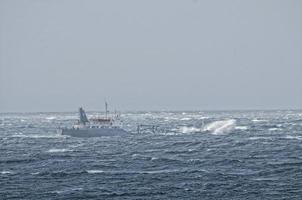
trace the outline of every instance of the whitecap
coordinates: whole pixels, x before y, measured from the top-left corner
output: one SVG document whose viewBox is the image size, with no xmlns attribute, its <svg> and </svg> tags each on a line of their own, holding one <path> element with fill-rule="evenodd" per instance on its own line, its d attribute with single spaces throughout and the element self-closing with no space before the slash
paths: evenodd
<svg viewBox="0 0 302 200">
<path fill-rule="evenodd" d="M 137 154 L 132 154 L 131 157 L 139 157 L 141 155 Z"/>
<path fill-rule="evenodd" d="M 236 126 L 235 129 L 238 130 L 247 130 L 249 128 L 246 126 Z"/>
<path fill-rule="evenodd" d="M 154 170 L 152 171 L 140 171 L 137 173 L 146 174 L 156 174 L 169 173 L 182 172 L 178 170 Z"/>
<path fill-rule="evenodd" d="M 273 181 L 278 180 L 278 178 L 268 177 L 262 177 L 258 178 L 253 178 L 253 180 L 258 181 Z"/>
<path fill-rule="evenodd" d="M 205 131 L 209 131 L 213 134 L 219 134 L 228 133 L 234 129 L 236 124 L 236 120 L 234 119 L 228 119 L 230 120 L 215 121 L 211 123 L 206 125 L 203 129 Z"/>
<path fill-rule="evenodd" d="M 134 159 L 147 159 L 149 158 L 140 154 L 133 154 L 130 156 Z"/>
<path fill-rule="evenodd" d="M 67 193 L 75 191 L 80 191 L 84 189 L 79 187 L 78 187 L 76 188 L 68 188 L 64 190 L 56 190 L 51 192 L 53 193 L 62 194 L 63 193 Z"/>
<path fill-rule="evenodd" d="M 168 121 L 166 122 L 178 120 L 178 118 L 174 117 L 164 117 L 164 121 Z"/>
<path fill-rule="evenodd" d="M 13 174 L 15 172 L 11 171 L 1 171 L 0 174 L 4 174 L 2 175 L 7 174 Z"/>
<path fill-rule="evenodd" d="M 147 174 L 158 174 L 173 173 L 178 173 L 191 172 L 187 169 L 172 169 L 170 170 L 166 169 L 162 169 L 164 170 L 160 170 L 144 171 L 140 171 L 136 173 Z M 195 171 L 202 172 L 208 172 L 208 171 L 203 169 L 199 169 Z"/>
<path fill-rule="evenodd" d="M 102 170 L 86 170 L 87 173 L 91 174 L 104 173 L 104 171 Z"/>
<path fill-rule="evenodd" d="M 50 149 L 46 152 L 50 153 L 54 153 L 67 152 L 71 151 L 73 150 L 67 149 Z"/>
<path fill-rule="evenodd" d="M 251 121 L 256 122 L 263 122 L 268 121 L 263 119 L 258 119 L 256 118 Z"/>
<path fill-rule="evenodd" d="M 206 119 L 209 119 L 209 117 L 201 116 L 196 118 L 200 120 Z"/>
<path fill-rule="evenodd" d="M 70 148 L 76 148 L 84 146 L 84 144 L 76 144 L 72 145 L 69 145 Z"/>
<path fill-rule="evenodd" d="M 269 128 L 269 131 L 279 131 L 283 129 L 280 128 Z"/>
<path fill-rule="evenodd" d="M 52 117 L 46 117 L 47 120 L 53 120 L 57 118 L 54 116 L 50 116 Z"/>
<path fill-rule="evenodd" d="M 157 134 L 161 135 L 170 136 L 176 136 L 181 134 L 183 133 L 175 132 L 160 132 Z M 179 130 L 178 128 L 177 130 Z"/>
<path fill-rule="evenodd" d="M 179 130 L 181 133 L 190 133 L 199 132 L 202 130 L 200 128 L 192 127 L 182 126 L 184 127 L 180 127 Z"/>
<path fill-rule="evenodd" d="M 202 160 L 200 159 L 189 159 L 188 162 L 196 163 L 197 162 L 202 162 Z"/>
<path fill-rule="evenodd" d="M 157 157 L 153 157 L 152 156 L 151 161 L 158 160 L 158 158 Z"/>
<path fill-rule="evenodd" d="M 265 137 L 257 136 L 253 136 L 255 137 L 250 137 L 247 139 L 252 140 L 270 140 L 273 138 L 269 137 Z"/>
<path fill-rule="evenodd" d="M 177 170 L 160 170 L 144 171 L 122 171 L 124 170 L 120 171 L 111 171 L 95 170 L 87 170 L 86 169 L 87 173 L 92 174 L 104 173 L 115 174 L 151 174 L 166 173 L 177 172 Z"/>
<path fill-rule="evenodd" d="M 283 138 L 287 139 L 291 139 L 302 140 L 302 136 L 292 136 L 288 135 Z"/>
<path fill-rule="evenodd" d="M 191 120 L 191 118 L 185 117 L 186 118 L 181 118 L 180 121 L 186 121 Z"/>
</svg>

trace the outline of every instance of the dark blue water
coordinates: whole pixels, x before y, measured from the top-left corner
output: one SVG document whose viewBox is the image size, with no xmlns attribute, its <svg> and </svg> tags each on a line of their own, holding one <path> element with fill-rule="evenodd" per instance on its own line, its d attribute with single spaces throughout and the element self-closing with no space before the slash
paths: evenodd
<svg viewBox="0 0 302 200">
<path fill-rule="evenodd" d="M 15 114 L 0 114 L 0 199 L 302 199 L 302 111 L 238 111 L 234 112 L 165 112 L 123 113 L 124 128 L 133 133 L 124 137 L 76 138 L 59 136 L 56 132 L 57 127 L 71 125 L 77 117 L 77 113 L 47 113 Z M 136 127 L 138 123 L 157 124 L 162 128 L 155 133 L 136 133 Z"/>
</svg>

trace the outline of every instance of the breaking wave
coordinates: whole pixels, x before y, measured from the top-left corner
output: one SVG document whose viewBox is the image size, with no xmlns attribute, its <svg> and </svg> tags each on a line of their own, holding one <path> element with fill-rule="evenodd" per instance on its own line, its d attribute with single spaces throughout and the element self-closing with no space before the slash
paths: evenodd
<svg viewBox="0 0 302 200">
<path fill-rule="evenodd" d="M 234 119 L 229 119 L 231 120 L 227 120 L 215 121 L 205 125 L 203 128 L 191 127 L 184 126 L 179 128 L 178 131 L 185 134 L 190 133 L 206 132 L 210 132 L 213 134 L 220 134 L 227 133 L 233 130 L 234 129 L 242 130 L 246 130 L 249 128 L 245 126 L 236 126 L 236 120 Z"/>
<path fill-rule="evenodd" d="M 205 126 L 203 129 L 203 131 L 209 131 L 213 134 L 221 134 L 228 133 L 233 130 L 236 126 L 236 121 L 235 119 L 232 119 L 228 120 L 216 121 L 206 125 Z"/>
</svg>

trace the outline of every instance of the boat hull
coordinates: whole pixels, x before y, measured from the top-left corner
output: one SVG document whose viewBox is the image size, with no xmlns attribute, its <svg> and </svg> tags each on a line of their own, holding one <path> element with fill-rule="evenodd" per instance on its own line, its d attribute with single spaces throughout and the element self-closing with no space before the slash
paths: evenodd
<svg viewBox="0 0 302 200">
<path fill-rule="evenodd" d="M 61 129 L 61 133 L 62 135 L 66 135 L 74 137 L 96 137 L 109 136 L 113 136 L 124 135 L 128 133 L 124 130 L 120 128 L 109 128 L 106 127 L 102 128 L 92 128 L 74 129 Z"/>
</svg>

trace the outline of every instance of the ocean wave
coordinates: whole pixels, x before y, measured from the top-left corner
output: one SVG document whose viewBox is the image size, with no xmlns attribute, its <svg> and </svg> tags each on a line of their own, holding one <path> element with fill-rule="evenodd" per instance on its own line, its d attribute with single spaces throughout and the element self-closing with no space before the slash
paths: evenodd
<svg viewBox="0 0 302 200">
<path fill-rule="evenodd" d="M 201 120 L 205 119 L 209 119 L 211 117 L 202 116 L 200 116 L 195 119 Z"/>
<path fill-rule="evenodd" d="M 236 120 L 234 119 L 228 119 L 230 120 L 215 121 L 209 124 L 205 125 L 205 128 L 204 126 L 203 131 L 208 131 L 212 133 L 213 134 L 221 134 L 228 133 L 233 130 L 236 126 Z"/>
<path fill-rule="evenodd" d="M 196 164 L 204 162 L 204 160 L 200 159 L 189 159 L 187 162 Z"/>
<path fill-rule="evenodd" d="M 174 132 L 174 130 L 171 131 L 173 132 L 160 132 L 156 134 L 160 135 L 169 136 L 175 136 L 183 134 L 179 132 Z"/>
<path fill-rule="evenodd" d="M 281 128 L 269 128 L 269 131 L 281 131 L 283 129 Z"/>
<path fill-rule="evenodd" d="M 270 181 L 268 182 L 275 181 L 276 181 L 280 178 L 276 177 L 261 177 L 257 178 L 252 178 L 252 180 L 257 181 Z"/>
<path fill-rule="evenodd" d="M 29 163 L 35 161 L 35 159 L 31 158 L 27 158 L 21 159 L 17 158 L 15 159 L 1 160 L 0 159 L 0 164 L 3 163 L 9 164 L 16 163 Z"/>
<path fill-rule="evenodd" d="M 2 175 L 9 174 L 14 174 L 14 172 L 13 171 L 3 170 L 5 171 L 1 171 L 0 174 L 4 174 Z"/>
<path fill-rule="evenodd" d="M 164 117 L 164 121 L 166 121 L 166 122 L 178 120 L 178 118 L 174 117 Z"/>
<path fill-rule="evenodd" d="M 246 126 L 236 126 L 235 129 L 238 130 L 248 130 L 248 127 Z"/>
<path fill-rule="evenodd" d="M 104 171 L 102 170 L 86 170 L 87 173 L 92 174 L 104 173 Z"/>
<path fill-rule="evenodd" d="M 190 127 L 184 126 L 179 128 L 179 132 L 184 133 L 190 133 L 201 132 L 202 130 L 202 129 L 194 127 Z"/>
<path fill-rule="evenodd" d="M 181 118 L 180 121 L 187 121 L 192 119 L 193 118 L 186 117 L 185 118 Z"/>
<path fill-rule="evenodd" d="M 66 152 L 70 152 L 74 150 L 68 149 L 50 149 L 46 152 L 51 153 L 57 153 Z"/>
<path fill-rule="evenodd" d="M 140 171 L 137 173 L 146 174 L 158 174 L 169 173 L 173 173 L 182 172 L 179 170 L 153 170 L 151 171 Z"/>
<path fill-rule="evenodd" d="M 153 157 L 152 156 L 151 161 L 157 160 L 159 158 L 155 157 Z"/>
<path fill-rule="evenodd" d="M 137 153 L 133 154 L 130 156 L 134 159 L 149 160 L 153 159 L 152 158 L 152 157 L 139 154 L 135 154 Z"/>
<path fill-rule="evenodd" d="M 302 140 L 302 136 L 292 136 L 288 135 L 283 138 L 287 139 L 291 139 Z"/>
<path fill-rule="evenodd" d="M 173 143 L 172 146 L 193 146 L 198 145 L 202 142 L 198 141 L 177 141 Z"/>
<path fill-rule="evenodd" d="M 31 138 L 35 139 L 42 138 L 66 138 L 66 136 L 59 134 L 51 134 L 47 135 L 43 134 L 28 134 L 18 133 L 13 135 L 10 137 L 23 138 Z"/>
<path fill-rule="evenodd" d="M 64 194 L 72 192 L 84 190 L 82 189 L 84 188 L 78 187 L 74 188 L 69 188 L 62 190 L 57 190 L 50 192 L 53 193 L 60 194 Z"/>
<path fill-rule="evenodd" d="M 185 169 L 164 169 L 160 170 L 152 170 L 136 171 L 124 170 L 112 171 L 94 170 L 86 170 L 87 173 L 92 174 L 158 174 L 175 173 L 179 173 L 196 172 L 207 172 L 206 170 L 200 169 L 193 170 Z"/>
<path fill-rule="evenodd" d="M 250 140 L 272 140 L 272 137 L 256 136 L 252 137 L 247 138 Z"/>
<path fill-rule="evenodd" d="M 69 171 L 65 170 L 55 171 L 50 171 L 46 170 L 46 171 L 39 172 L 36 174 L 35 175 L 47 177 L 47 176 L 56 177 L 75 176 L 79 176 L 78 175 L 86 173 L 86 171 Z M 33 175 L 35 174 L 30 174 Z"/>
<path fill-rule="evenodd" d="M 269 120 L 260 119 L 254 118 L 256 119 L 252 119 L 252 122 L 265 122 Z"/>
<path fill-rule="evenodd" d="M 155 163 L 173 163 L 182 161 L 178 159 L 173 156 L 172 156 L 168 158 L 166 157 L 151 157 L 151 161 Z M 164 153 L 177 154 L 177 152 L 176 152 L 166 152 Z M 184 152 L 183 150 L 182 152 Z M 187 152 L 186 150 L 185 152 Z"/>
<path fill-rule="evenodd" d="M 58 117 L 52 116 L 50 117 L 46 117 L 45 119 L 49 120 L 53 120 L 57 118 Z"/>
</svg>

